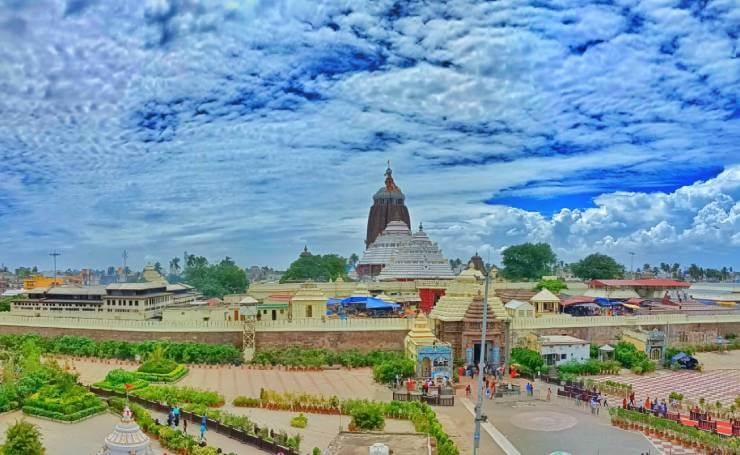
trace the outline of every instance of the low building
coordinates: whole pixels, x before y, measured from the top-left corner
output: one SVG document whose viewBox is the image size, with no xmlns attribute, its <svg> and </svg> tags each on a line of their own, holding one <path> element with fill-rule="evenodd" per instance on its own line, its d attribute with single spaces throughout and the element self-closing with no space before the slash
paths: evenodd
<svg viewBox="0 0 740 455">
<path fill-rule="evenodd" d="M 293 297 L 289 300 L 290 312 L 291 319 L 319 319 L 326 315 L 327 305 L 327 296 L 312 282 L 307 282 L 302 284 L 300 288 Z"/>
<path fill-rule="evenodd" d="M 525 301 L 517 300 L 511 300 L 503 306 L 510 317 L 535 317 L 535 308 L 529 303 Z"/>
<path fill-rule="evenodd" d="M 556 366 L 569 361 L 583 362 L 590 358 L 590 342 L 570 336 L 556 335 L 543 335 L 536 338 L 536 349 L 544 359 L 547 366 Z"/>
<path fill-rule="evenodd" d="M 687 290 L 691 285 L 685 282 L 668 279 L 646 279 L 626 280 L 616 279 L 612 280 L 604 279 L 602 280 L 592 280 L 589 285 L 589 289 L 583 294 L 592 297 L 601 297 L 611 299 L 628 299 L 632 298 L 655 299 L 662 299 L 666 297 L 677 302 L 688 300 Z"/>
<path fill-rule="evenodd" d="M 173 305 L 164 309 L 162 313 L 162 321 L 169 321 L 201 322 L 216 321 L 244 321 L 247 317 L 252 317 L 256 315 L 256 308 L 252 305 L 246 305 L 221 303 L 216 305 L 198 304 Z"/>
<path fill-rule="evenodd" d="M 666 347 L 666 338 L 664 333 L 656 328 L 650 331 L 640 330 L 623 330 L 621 337 L 621 341 L 627 342 L 632 344 L 636 347 L 638 351 L 645 352 L 651 360 L 658 361 L 663 359 L 664 354 Z"/>
<path fill-rule="evenodd" d="M 280 321 L 289 320 L 289 306 L 292 295 L 288 294 L 272 294 L 265 298 L 261 303 L 257 304 L 257 313 L 256 317 L 258 321 Z"/>
</svg>

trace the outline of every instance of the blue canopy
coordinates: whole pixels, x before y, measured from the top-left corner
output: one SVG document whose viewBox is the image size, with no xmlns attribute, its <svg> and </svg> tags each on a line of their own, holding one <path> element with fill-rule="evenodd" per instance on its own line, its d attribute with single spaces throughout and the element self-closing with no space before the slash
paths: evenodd
<svg viewBox="0 0 740 455">
<path fill-rule="evenodd" d="M 342 303 L 342 299 L 338 298 L 329 298 L 327 301 L 327 305 L 333 305 L 340 304 Z"/>
<path fill-rule="evenodd" d="M 622 304 L 622 302 L 615 301 L 611 301 L 605 298 L 601 297 L 594 299 L 594 303 L 595 303 L 600 306 L 614 306 Z"/>
<path fill-rule="evenodd" d="M 351 296 L 340 301 L 342 305 L 364 305 L 366 309 L 370 310 L 391 309 L 396 309 L 400 307 L 400 305 L 373 297 L 365 296 Z"/>
</svg>

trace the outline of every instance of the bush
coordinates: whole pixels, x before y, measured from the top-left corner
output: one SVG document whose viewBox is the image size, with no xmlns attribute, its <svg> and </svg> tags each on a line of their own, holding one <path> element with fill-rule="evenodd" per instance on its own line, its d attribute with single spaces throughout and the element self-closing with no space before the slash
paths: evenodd
<svg viewBox="0 0 740 455">
<path fill-rule="evenodd" d="M 651 368 L 646 364 L 651 363 L 646 353 L 637 350 L 637 349 L 633 344 L 626 342 L 620 342 L 615 345 L 615 358 L 623 367 L 631 369 L 636 366 L 639 366 L 643 371 L 647 368 Z M 652 367 L 654 371 L 654 365 Z"/>
<path fill-rule="evenodd" d="M 385 424 L 385 420 L 383 410 L 379 404 L 368 403 L 363 406 L 359 406 L 351 412 L 352 419 L 351 424 L 361 430 L 369 431 L 376 430 L 383 430 Z"/>
<path fill-rule="evenodd" d="M 415 376 L 415 363 L 409 359 L 392 359 L 378 364 L 373 367 L 373 376 L 376 381 L 382 383 L 390 383 L 395 381 L 397 374 L 402 379 Z"/>
<path fill-rule="evenodd" d="M 42 455 L 46 453 L 41 441 L 42 436 L 37 426 L 23 420 L 21 420 L 8 427 L 5 434 L 5 443 L 0 448 L 0 452 L 4 455 Z"/>
<path fill-rule="evenodd" d="M 585 375 L 594 375 L 607 373 L 612 374 L 618 373 L 620 366 L 618 362 L 612 361 L 601 361 L 593 359 L 588 360 L 583 362 L 579 362 L 572 360 L 564 363 L 557 367 L 558 374 Z"/>
<path fill-rule="evenodd" d="M 529 349 L 516 347 L 511 350 L 511 362 L 528 368 L 532 373 L 536 373 L 538 371 L 542 371 L 544 366 L 544 361 L 538 352 Z"/>
<path fill-rule="evenodd" d="M 298 413 L 300 414 L 296 416 L 292 418 L 291 417 L 290 424 L 291 426 L 297 428 L 306 428 L 308 422 L 308 418 L 302 413 Z"/>
<path fill-rule="evenodd" d="M 167 359 L 160 359 L 156 360 L 148 360 L 141 364 L 137 370 L 138 372 L 145 373 L 150 373 L 162 375 L 165 375 L 170 373 L 178 367 L 177 363 L 171 360 Z"/>
</svg>

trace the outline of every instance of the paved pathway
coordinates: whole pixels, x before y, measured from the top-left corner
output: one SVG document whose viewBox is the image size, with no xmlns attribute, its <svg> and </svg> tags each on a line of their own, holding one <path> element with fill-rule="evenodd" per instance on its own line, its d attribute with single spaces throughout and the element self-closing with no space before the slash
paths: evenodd
<svg viewBox="0 0 740 455">
<path fill-rule="evenodd" d="M 611 380 L 629 384 L 632 384 L 638 402 L 643 401 L 648 395 L 652 398 L 667 399 L 671 392 L 675 391 L 684 394 L 684 403 L 688 400 L 696 402 L 702 397 L 709 403 L 713 404 L 717 401 L 722 402 L 726 407 L 733 403 L 736 397 L 740 395 L 740 364 L 737 369 L 717 370 L 705 372 L 660 370 L 652 374 L 643 376 L 634 375 L 622 376 L 600 376 L 593 379 L 598 380 Z"/>
</svg>

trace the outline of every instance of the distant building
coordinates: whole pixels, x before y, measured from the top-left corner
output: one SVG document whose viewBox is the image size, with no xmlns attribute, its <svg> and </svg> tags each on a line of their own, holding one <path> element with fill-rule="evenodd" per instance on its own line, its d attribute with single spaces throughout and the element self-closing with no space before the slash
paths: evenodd
<svg viewBox="0 0 740 455">
<path fill-rule="evenodd" d="M 23 280 L 23 288 L 28 290 L 32 289 L 41 288 L 45 288 L 51 286 L 59 286 L 65 284 L 65 279 L 62 277 L 53 278 L 40 275 L 34 275 L 30 277 Z"/>
<path fill-rule="evenodd" d="M 640 330 L 623 330 L 621 337 L 621 341 L 633 344 L 638 350 L 646 353 L 651 360 L 659 361 L 663 359 L 665 348 L 666 350 L 666 340 L 665 333 L 659 330 L 655 329 L 650 331 Z"/>
<path fill-rule="evenodd" d="M 167 285 L 155 283 L 115 283 L 107 286 L 99 286 L 83 287 L 71 285 L 55 286 L 31 289 L 25 293 L 29 298 L 22 300 L 16 300 L 11 303 L 11 314 L 31 316 L 64 317 L 111 319 L 130 319 L 143 320 L 161 317 L 164 308 L 173 304 L 175 300 L 175 293 L 167 291 Z"/>
</svg>

